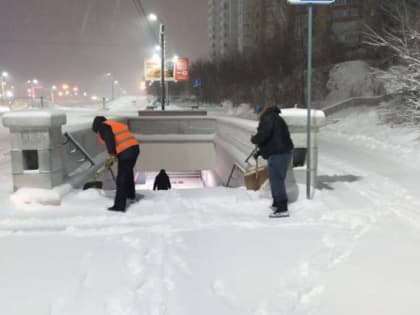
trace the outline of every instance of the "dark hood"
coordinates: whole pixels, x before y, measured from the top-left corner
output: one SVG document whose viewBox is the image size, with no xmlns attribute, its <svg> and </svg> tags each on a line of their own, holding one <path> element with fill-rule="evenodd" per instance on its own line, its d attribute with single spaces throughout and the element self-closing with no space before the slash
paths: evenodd
<svg viewBox="0 0 420 315">
<path fill-rule="evenodd" d="M 98 131 L 99 127 L 102 123 L 103 122 L 107 120 L 104 116 L 96 116 L 94 119 L 92 126 L 92 130 L 96 133 Z"/>
<path fill-rule="evenodd" d="M 270 113 L 277 115 L 281 113 L 281 110 L 276 106 L 266 106 L 261 112 L 259 115 L 259 117 L 260 121 L 263 117 L 264 116 Z"/>
</svg>

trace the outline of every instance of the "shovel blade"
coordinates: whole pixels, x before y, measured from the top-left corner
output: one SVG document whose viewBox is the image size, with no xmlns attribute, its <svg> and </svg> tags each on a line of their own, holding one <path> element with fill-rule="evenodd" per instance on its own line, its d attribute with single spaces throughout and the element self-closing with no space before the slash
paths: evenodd
<svg viewBox="0 0 420 315">
<path fill-rule="evenodd" d="M 93 182 L 88 182 L 84 184 L 83 189 L 83 190 L 92 189 L 90 188 L 98 189 L 102 189 L 103 185 L 103 182 L 99 181 L 91 181 Z"/>
</svg>

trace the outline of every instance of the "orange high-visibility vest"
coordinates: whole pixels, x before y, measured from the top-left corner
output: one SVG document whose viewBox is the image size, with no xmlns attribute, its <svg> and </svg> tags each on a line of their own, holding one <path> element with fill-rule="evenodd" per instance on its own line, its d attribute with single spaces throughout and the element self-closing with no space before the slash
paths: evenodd
<svg viewBox="0 0 420 315">
<path fill-rule="evenodd" d="M 127 125 L 119 122 L 110 120 L 103 121 L 103 123 L 111 127 L 114 137 L 117 155 L 130 147 L 134 146 L 139 144 L 139 143 L 132 133 L 128 129 Z M 97 135 L 99 140 L 103 145 L 105 142 L 101 136 L 98 131 Z"/>
</svg>

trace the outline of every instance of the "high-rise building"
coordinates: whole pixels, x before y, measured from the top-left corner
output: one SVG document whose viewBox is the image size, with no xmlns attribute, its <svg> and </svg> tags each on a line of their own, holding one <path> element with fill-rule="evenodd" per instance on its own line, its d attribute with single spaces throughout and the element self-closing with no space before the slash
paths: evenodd
<svg viewBox="0 0 420 315">
<path fill-rule="evenodd" d="M 239 53 L 243 54 L 247 54 L 254 51 L 256 47 L 257 31 L 255 26 L 256 20 L 255 14 L 256 6 L 255 0 L 239 0 L 238 3 L 238 49 Z"/>
<path fill-rule="evenodd" d="M 209 24 L 209 33 L 210 57 L 212 60 L 216 60 L 236 54 L 238 51 L 238 0 L 209 0 Z"/>
<path fill-rule="evenodd" d="M 289 18 L 287 14 L 289 4 L 285 1 L 275 0 L 209 0 L 209 31 L 210 59 L 215 60 L 238 53 L 246 55 L 251 54 L 258 48 L 269 44 L 275 37 L 284 32 L 282 28 L 286 27 Z M 336 40 L 352 45 L 357 45 L 360 41 L 361 24 L 362 20 L 361 9 L 362 0 L 337 0 L 330 7 L 330 14 L 324 17 L 331 16 L 331 30 Z M 296 40 L 305 37 L 307 26 L 307 11 L 305 7 L 298 6 L 295 22 Z"/>
<path fill-rule="evenodd" d="M 351 44 L 358 44 L 360 41 L 361 19 L 360 4 L 360 0 L 336 0 L 332 7 L 332 29 L 337 40 L 344 43 Z"/>
</svg>

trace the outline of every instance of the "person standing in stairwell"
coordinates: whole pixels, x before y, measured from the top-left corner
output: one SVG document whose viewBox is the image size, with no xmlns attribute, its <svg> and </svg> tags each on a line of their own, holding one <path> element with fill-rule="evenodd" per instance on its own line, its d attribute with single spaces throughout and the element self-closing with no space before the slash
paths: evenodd
<svg viewBox="0 0 420 315">
<path fill-rule="evenodd" d="M 283 118 L 279 115 L 281 111 L 277 106 L 271 107 L 266 105 L 259 113 L 259 124 L 257 130 L 257 134 L 251 137 L 251 142 L 259 147 L 258 154 L 268 161 L 268 168 L 269 178 L 273 202 L 272 206 L 273 210 L 273 215 L 278 216 L 288 216 L 288 198 L 285 185 L 285 181 L 289 164 L 291 159 L 294 146 L 290 136 L 289 130 L 287 125 Z"/>
<path fill-rule="evenodd" d="M 171 189 L 171 185 L 169 177 L 164 169 L 161 169 L 159 173 L 155 178 L 153 189 L 154 190 L 167 190 Z"/>
<path fill-rule="evenodd" d="M 95 116 L 92 126 L 92 130 L 96 133 L 99 141 L 106 145 L 107 150 L 110 155 L 104 164 L 110 167 L 116 161 L 118 161 L 118 172 L 116 182 L 117 188 L 113 206 L 109 207 L 108 210 L 125 212 L 126 208 L 127 199 L 130 201 L 135 201 L 135 197 L 134 168 L 138 157 L 140 153 L 139 143 L 133 134 L 129 130 L 126 124 L 116 121 L 107 119 L 103 116 Z"/>
</svg>

